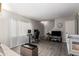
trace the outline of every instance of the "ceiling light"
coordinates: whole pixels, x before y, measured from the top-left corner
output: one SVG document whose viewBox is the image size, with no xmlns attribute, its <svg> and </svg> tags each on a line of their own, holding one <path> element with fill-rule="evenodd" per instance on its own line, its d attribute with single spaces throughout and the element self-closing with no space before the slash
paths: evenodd
<svg viewBox="0 0 79 59">
<path fill-rule="evenodd" d="M 41 21 L 42 24 L 47 25 L 48 23 L 48 21 Z"/>
</svg>

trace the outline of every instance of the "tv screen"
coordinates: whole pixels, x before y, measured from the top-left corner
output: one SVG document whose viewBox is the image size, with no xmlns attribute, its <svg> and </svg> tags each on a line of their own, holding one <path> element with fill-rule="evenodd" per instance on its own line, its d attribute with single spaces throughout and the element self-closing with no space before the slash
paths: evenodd
<svg viewBox="0 0 79 59">
<path fill-rule="evenodd" d="M 51 34 L 53 36 L 61 36 L 61 31 L 52 31 Z"/>
</svg>

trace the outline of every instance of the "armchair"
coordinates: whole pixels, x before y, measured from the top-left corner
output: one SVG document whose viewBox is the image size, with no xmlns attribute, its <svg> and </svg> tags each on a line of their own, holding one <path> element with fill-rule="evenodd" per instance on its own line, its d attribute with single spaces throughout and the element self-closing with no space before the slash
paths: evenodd
<svg viewBox="0 0 79 59">
<path fill-rule="evenodd" d="M 66 34 L 66 40 L 68 53 L 70 55 L 74 55 L 78 56 L 79 54 L 79 35 L 70 35 Z"/>
</svg>

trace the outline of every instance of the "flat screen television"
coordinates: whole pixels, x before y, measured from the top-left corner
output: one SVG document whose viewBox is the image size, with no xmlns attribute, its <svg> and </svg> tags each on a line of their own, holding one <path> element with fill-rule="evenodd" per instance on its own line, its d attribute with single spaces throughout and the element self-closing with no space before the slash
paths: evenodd
<svg viewBox="0 0 79 59">
<path fill-rule="evenodd" d="M 52 31 L 51 34 L 53 36 L 61 36 L 61 31 Z"/>
</svg>

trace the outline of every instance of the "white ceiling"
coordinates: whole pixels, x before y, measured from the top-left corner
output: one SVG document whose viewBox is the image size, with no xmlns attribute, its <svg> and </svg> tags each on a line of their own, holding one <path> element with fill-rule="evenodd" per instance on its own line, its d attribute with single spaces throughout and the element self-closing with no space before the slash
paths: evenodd
<svg viewBox="0 0 79 59">
<path fill-rule="evenodd" d="M 27 17 L 35 20 L 53 20 L 54 18 L 63 17 L 72 16 L 75 11 L 78 12 L 79 8 L 79 4 L 77 3 L 10 3 L 5 6 L 8 6 L 8 8 L 4 7 L 7 9 L 11 11 L 19 14 Z"/>
</svg>

